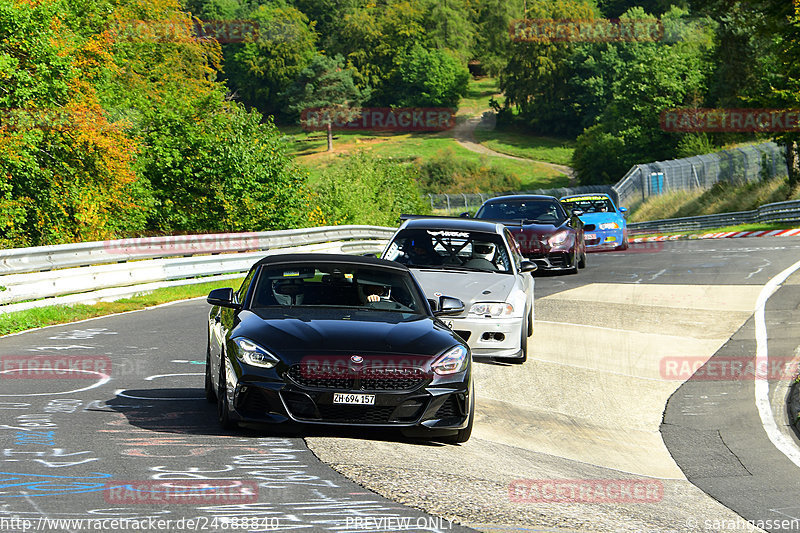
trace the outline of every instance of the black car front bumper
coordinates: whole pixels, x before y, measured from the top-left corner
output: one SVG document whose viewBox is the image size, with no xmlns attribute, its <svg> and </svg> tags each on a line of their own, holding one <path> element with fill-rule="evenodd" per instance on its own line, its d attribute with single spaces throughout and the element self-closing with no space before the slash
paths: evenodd
<svg viewBox="0 0 800 533">
<path fill-rule="evenodd" d="M 422 380 L 405 380 L 381 380 L 371 383 L 349 383 L 342 379 L 307 380 L 297 379 L 297 374 L 286 371 L 272 379 L 244 374 L 229 389 L 232 418 L 241 422 L 262 423 L 280 423 L 290 421 L 308 424 L 385 427 L 420 427 L 434 429 L 458 430 L 466 427 L 472 408 L 470 391 L 471 383 L 469 367 L 465 372 L 451 376 L 439 376 Z M 375 395 L 374 405 L 333 404 L 334 393 Z"/>
</svg>

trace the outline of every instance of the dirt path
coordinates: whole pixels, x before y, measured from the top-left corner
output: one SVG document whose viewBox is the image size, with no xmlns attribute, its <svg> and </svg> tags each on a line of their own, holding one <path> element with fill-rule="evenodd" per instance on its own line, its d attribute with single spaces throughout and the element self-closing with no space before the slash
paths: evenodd
<svg viewBox="0 0 800 533">
<path fill-rule="evenodd" d="M 476 129 L 494 129 L 496 119 L 494 113 L 490 110 L 485 110 L 480 115 L 468 117 L 465 121 L 460 117 L 456 125 L 451 132 L 454 139 L 463 147 L 473 152 L 489 156 L 500 157 L 521 161 L 541 164 L 552 168 L 563 174 L 567 175 L 570 179 L 569 186 L 576 185 L 573 169 L 568 166 L 514 156 L 495 151 L 481 144 L 475 137 L 474 133 Z"/>
</svg>

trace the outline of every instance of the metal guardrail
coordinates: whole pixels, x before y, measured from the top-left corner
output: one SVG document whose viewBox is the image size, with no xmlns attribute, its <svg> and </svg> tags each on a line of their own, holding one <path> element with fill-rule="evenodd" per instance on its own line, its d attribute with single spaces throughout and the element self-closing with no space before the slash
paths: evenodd
<svg viewBox="0 0 800 533">
<path fill-rule="evenodd" d="M 768 204 L 764 205 L 753 211 L 736 212 L 688 217 L 648 221 L 628 224 L 628 228 L 631 233 L 674 231 L 681 231 L 698 230 L 753 223 L 800 223 L 800 200 Z"/>
<path fill-rule="evenodd" d="M 17 249 L 0 250 L 0 269 L 6 273 L 0 276 L 0 313 L 45 305 L 95 300 L 100 296 L 107 298 L 124 296 L 140 292 L 139 288 L 190 283 L 199 276 L 217 276 L 207 279 L 227 279 L 233 274 L 246 272 L 255 261 L 269 254 L 287 252 L 363 253 L 380 251 L 394 232 L 394 228 L 367 226 L 334 226 L 330 227 L 255 233 L 177 236 L 130 239 Z M 126 287 L 131 290 L 111 290 Z"/>
<path fill-rule="evenodd" d="M 351 225 L 261 232 L 167 236 L 101 241 L 25 248 L 0 250 L 0 273 L 20 273 L 143 259 L 268 249 L 345 240 L 360 239 L 389 238 L 395 231 L 390 228 Z"/>
</svg>

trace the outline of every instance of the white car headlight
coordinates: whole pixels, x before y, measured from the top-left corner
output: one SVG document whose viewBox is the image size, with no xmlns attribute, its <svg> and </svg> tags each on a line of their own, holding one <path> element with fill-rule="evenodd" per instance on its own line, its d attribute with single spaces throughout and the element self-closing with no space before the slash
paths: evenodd
<svg viewBox="0 0 800 533">
<path fill-rule="evenodd" d="M 508 316 L 512 316 L 514 311 L 513 305 L 505 302 L 479 302 L 472 305 L 469 311 L 469 315 L 490 316 L 495 317 Z"/>
<path fill-rule="evenodd" d="M 608 222 L 610 223 L 602 223 L 599 225 L 599 229 L 604 230 L 614 229 L 618 229 L 619 227 L 618 223 L 612 222 Z"/>
<path fill-rule="evenodd" d="M 554 246 L 559 245 L 565 242 L 570 234 L 566 231 L 560 231 L 551 236 L 548 240 L 550 246 Z"/>
<path fill-rule="evenodd" d="M 457 373 L 463 371 L 467 365 L 469 352 L 467 348 L 461 344 L 448 350 L 442 355 L 431 365 L 431 369 L 437 374 L 442 375 L 448 375 Z"/>
<path fill-rule="evenodd" d="M 262 347 L 245 338 L 240 337 L 233 340 L 236 345 L 236 357 L 241 361 L 251 365 L 266 368 L 273 368 L 280 362 L 278 358 Z"/>
</svg>

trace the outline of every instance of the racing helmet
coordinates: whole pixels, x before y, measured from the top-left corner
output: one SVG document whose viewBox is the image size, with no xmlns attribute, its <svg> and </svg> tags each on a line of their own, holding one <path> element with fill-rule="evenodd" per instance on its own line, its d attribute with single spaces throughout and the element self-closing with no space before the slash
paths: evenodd
<svg viewBox="0 0 800 533">
<path fill-rule="evenodd" d="M 477 258 L 484 259 L 491 262 L 494 258 L 496 250 L 496 245 L 490 242 L 486 242 L 474 241 L 472 244 L 472 257 Z"/>
<path fill-rule="evenodd" d="M 302 305 L 304 296 L 304 284 L 302 279 L 279 279 L 272 282 L 272 288 L 274 297 L 278 304 L 283 305 Z"/>
</svg>

